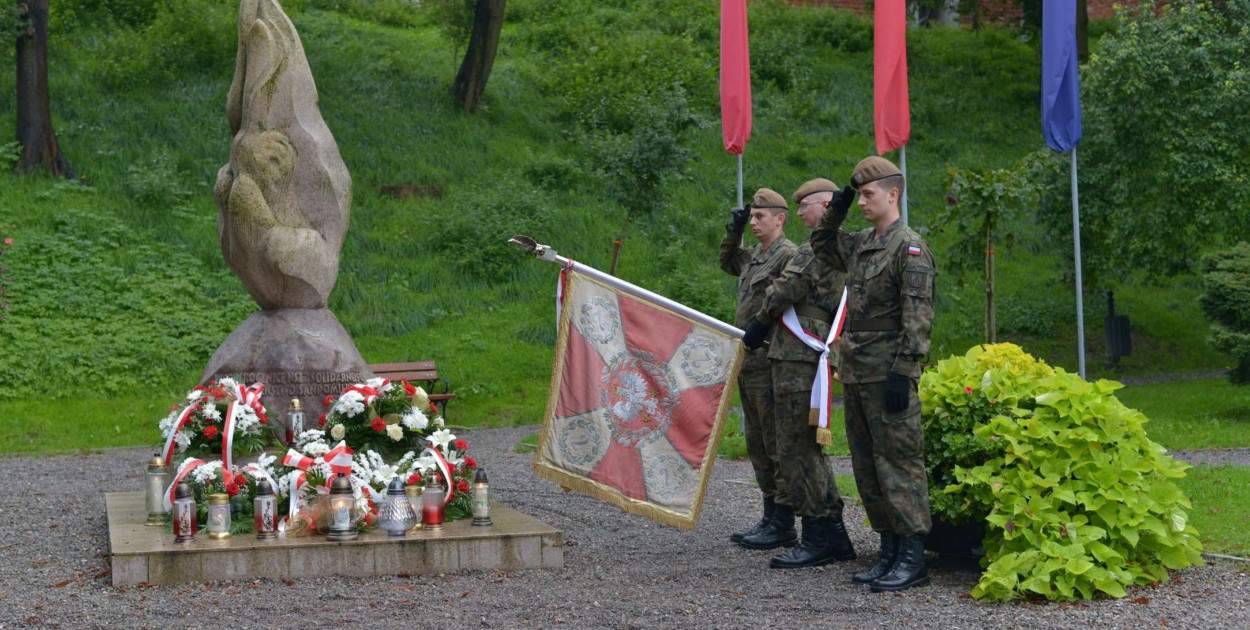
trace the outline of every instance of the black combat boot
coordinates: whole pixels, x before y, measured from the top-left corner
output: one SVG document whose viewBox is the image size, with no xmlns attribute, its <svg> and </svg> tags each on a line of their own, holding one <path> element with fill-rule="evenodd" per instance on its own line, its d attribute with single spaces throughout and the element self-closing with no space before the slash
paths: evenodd
<svg viewBox="0 0 1250 630">
<path fill-rule="evenodd" d="M 879 532 L 880 538 L 880 548 L 876 563 L 866 572 L 857 574 L 852 577 L 852 582 L 860 584 L 870 584 L 889 573 L 895 562 L 898 549 L 899 537 L 892 531 Z"/>
<path fill-rule="evenodd" d="M 786 546 L 792 546 L 799 539 L 795 527 L 794 512 L 793 508 L 778 503 L 774 509 L 774 515 L 768 526 L 758 533 L 744 537 L 738 544 L 745 548 L 765 550 Z"/>
<path fill-rule="evenodd" d="M 901 538 L 895 564 L 886 575 L 871 583 L 870 591 L 875 592 L 899 591 L 914 587 L 924 586 L 931 581 L 927 573 L 924 556 L 924 537 L 921 533 Z"/>
<path fill-rule="evenodd" d="M 803 532 L 802 541 L 799 547 L 789 552 L 770 559 L 770 567 L 785 569 L 825 565 L 835 561 L 844 561 L 854 559 L 855 553 L 839 517 L 803 517 Z"/>
<path fill-rule="evenodd" d="M 751 529 L 734 533 L 730 537 L 731 542 L 736 543 L 741 543 L 742 539 L 748 536 L 760 533 L 774 517 L 775 507 L 776 505 L 773 497 L 764 497 L 763 502 L 763 516 Z"/>
</svg>

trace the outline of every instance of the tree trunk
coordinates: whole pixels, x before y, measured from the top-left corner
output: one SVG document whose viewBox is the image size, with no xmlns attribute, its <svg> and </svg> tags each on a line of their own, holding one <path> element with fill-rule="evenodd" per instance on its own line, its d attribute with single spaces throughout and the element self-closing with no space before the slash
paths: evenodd
<svg viewBox="0 0 1250 630">
<path fill-rule="evenodd" d="M 15 167 L 16 172 L 30 172 L 43 168 L 56 175 L 62 175 L 72 179 L 75 175 L 61 151 L 53 129 L 49 101 L 47 59 L 47 38 L 48 0 L 27 0 L 18 5 L 26 23 L 25 30 L 16 40 L 16 65 L 17 69 L 16 98 L 17 108 L 16 139 L 22 146 L 22 152 Z"/>
<path fill-rule="evenodd" d="M 468 46 L 463 60 L 452 87 L 452 94 L 461 102 L 465 113 L 473 111 L 482 97 L 490 74 L 497 49 L 504 17 L 506 0 L 477 0 L 474 21 Z"/>
<path fill-rule="evenodd" d="M 1088 14 L 1088 0 L 1076 0 L 1077 15 L 1076 26 L 1076 36 L 1078 52 L 1078 59 L 1080 63 L 1087 63 L 1089 59 L 1088 28 L 1089 21 Z"/>
</svg>

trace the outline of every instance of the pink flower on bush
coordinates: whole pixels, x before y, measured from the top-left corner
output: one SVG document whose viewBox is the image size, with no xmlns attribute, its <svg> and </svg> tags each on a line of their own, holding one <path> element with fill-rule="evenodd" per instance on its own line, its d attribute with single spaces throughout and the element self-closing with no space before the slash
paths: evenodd
<svg viewBox="0 0 1250 630">
<path fill-rule="evenodd" d="M 965 392 L 966 394 L 970 394 L 973 392 L 973 388 L 970 386 L 966 386 L 965 388 Z"/>
</svg>

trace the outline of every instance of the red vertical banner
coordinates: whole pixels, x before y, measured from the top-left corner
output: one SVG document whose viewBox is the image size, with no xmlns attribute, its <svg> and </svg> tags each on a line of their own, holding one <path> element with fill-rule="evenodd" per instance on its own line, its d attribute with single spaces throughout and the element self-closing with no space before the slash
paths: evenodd
<svg viewBox="0 0 1250 630">
<path fill-rule="evenodd" d="M 875 137 L 878 155 L 901 147 L 908 142 L 910 133 L 909 101 L 906 56 L 906 30 L 907 16 L 905 0 L 876 0 L 874 11 L 874 107 Z"/>
<path fill-rule="evenodd" d="M 741 156 L 750 137 L 752 117 L 749 52 L 746 0 L 721 0 L 720 100 L 721 106 L 723 139 L 726 152 Z"/>
</svg>

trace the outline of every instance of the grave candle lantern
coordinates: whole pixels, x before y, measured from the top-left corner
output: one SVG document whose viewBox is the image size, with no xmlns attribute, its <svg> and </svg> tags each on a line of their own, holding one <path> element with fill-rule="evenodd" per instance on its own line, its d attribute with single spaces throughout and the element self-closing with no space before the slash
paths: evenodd
<svg viewBox="0 0 1250 630">
<path fill-rule="evenodd" d="M 188 543 L 195 542 L 198 523 L 197 508 L 193 491 L 189 484 L 182 482 L 176 487 L 175 494 L 176 499 L 173 503 L 173 525 L 176 543 Z"/>
<path fill-rule="evenodd" d="M 230 538 L 231 514 L 231 508 L 228 495 L 224 493 L 214 493 L 209 496 L 208 524 L 209 538 L 218 540 Z"/>
<path fill-rule="evenodd" d="M 473 526 L 489 526 L 493 524 L 490 516 L 490 511 L 488 479 L 484 468 L 478 468 L 474 478 L 472 502 Z"/>
<path fill-rule="evenodd" d="M 301 402 L 298 398 L 291 398 L 286 420 L 287 434 L 287 443 L 292 445 L 295 441 L 304 430 L 304 413 Z"/>
<path fill-rule="evenodd" d="M 151 458 L 147 466 L 145 478 L 146 485 L 145 500 L 148 515 L 145 526 L 163 526 L 166 516 L 166 511 L 164 505 L 164 497 L 168 468 L 162 457 L 158 455 Z"/>
<path fill-rule="evenodd" d="M 397 476 L 391 480 L 387 490 L 386 501 L 382 509 L 378 525 L 392 537 L 400 537 L 405 536 L 408 529 L 412 527 L 416 519 L 416 514 L 409 502 L 405 492 L 404 481 Z"/>
<path fill-rule="evenodd" d="M 422 522 L 426 530 L 437 531 L 442 529 L 445 518 L 445 507 L 444 503 L 445 491 L 438 476 L 433 476 L 423 491 L 422 500 L 423 504 L 422 515 Z"/>
<path fill-rule="evenodd" d="M 358 533 L 353 522 L 353 516 L 355 508 L 355 501 L 351 482 L 344 473 L 340 473 L 332 480 L 329 498 L 329 515 L 331 522 L 327 539 L 334 541 L 350 541 L 358 538 Z"/>
<path fill-rule="evenodd" d="M 277 503 L 272 484 L 267 479 L 262 479 L 257 482 L 257 490 L 254 502 L 254 527 L 258 539 L 271 539 L 276 537 L 277 515 L 276 517 Z"/>
</svg>

